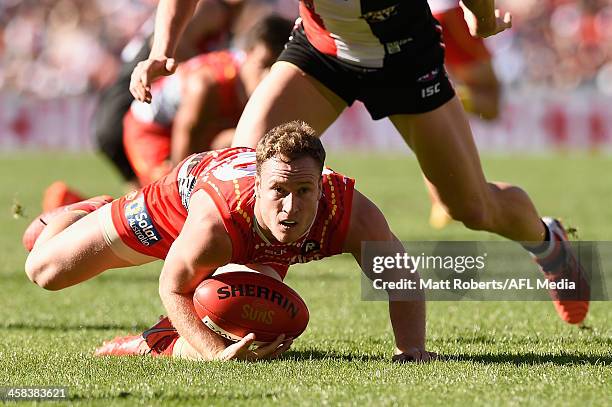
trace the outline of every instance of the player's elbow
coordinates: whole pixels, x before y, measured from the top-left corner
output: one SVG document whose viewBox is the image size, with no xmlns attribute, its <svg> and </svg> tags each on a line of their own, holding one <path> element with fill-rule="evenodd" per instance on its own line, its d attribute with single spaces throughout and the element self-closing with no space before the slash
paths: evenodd
<svg viewBox="0 0 612 407">
<path fill-rule="evenodd" d="M 52 291 L 57 291 L 66 287 L 61 283 L 57 277 L 58 275 L 58 269 L 54 262 L 47 262 L 41 261 L 34 256 L 30 255 L 26 261 L 25 267 L 25 271 L 29 279 L 34 283 L 44 289 Z"/>
</svg>

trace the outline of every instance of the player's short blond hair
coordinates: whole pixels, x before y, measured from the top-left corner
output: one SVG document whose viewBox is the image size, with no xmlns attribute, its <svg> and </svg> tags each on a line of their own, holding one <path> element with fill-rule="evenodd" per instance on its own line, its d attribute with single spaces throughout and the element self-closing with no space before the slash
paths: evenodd
<svg viewBox="0 0 612 407">
<path fill-rule="evenodd" d="M 326 155 L 324 148 L 315 131 L 305 122 L 296 120 L 282 124 L 270 130 L 259 142 L 256 149 L 256 155 L 257 173 L 259 176 L 261 166 L 267 159 L 276 158 L 284 162 L 288 162 L 305 157 L 312 157 L 319 165 L 322 172 Z"/>
</svg>

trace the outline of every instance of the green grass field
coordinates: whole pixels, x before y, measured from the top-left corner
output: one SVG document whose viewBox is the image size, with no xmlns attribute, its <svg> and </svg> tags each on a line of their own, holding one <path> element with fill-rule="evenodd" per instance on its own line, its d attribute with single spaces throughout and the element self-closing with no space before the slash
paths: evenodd
<svg viewBox="0 0 612 407">
<path fill-rule="evenodd" d="M 612 396 L 612 308 L 608 302 L 593 302 L 587 325 L 592 329 L 581 329 L 561 323 L 549 302 L 435 302 L 428 305 L 428 348 L 448 357 L 435 363 L 398 365 L 390 363 L 393 341 L 384 302 L 361 302 L 359 272 L 351 257 L 338 257 L 293 268 L 286 281 L 304 297 L 312 313 L 309 327 L 282 360 L 253 363 L 204 363 L 135 357 L 95 359 L 92 350 L 105 339 L 145 329 L 164 311 L 157 295 L 157 279 L 162 264 L 112 271 L 82 285 L 59 292 L 46 292 L 28 281 L 22 269 L 26 255 L 20 237 L 30 218 L 38 214 L 42 189 L 54 179 L 63 179 L 89 194 L 122 193 L 118 177 L 97 157 L 86 155 L 19 153 L 0 157 L 0 330 L 0 386 L 69 386 L 70 402 L 101 405 L 244 405 L 248 404 L 321 405 L 611 405 Z M 483 161 L 488 177 L 518 183 L 529 191 L 542 213 L 558 216 L 577 229 L 583 240 L 612 240 L 612 160 L 604 157 L 569 156 L 532 158 L 490 158 Z M 356 185 L 382 208 L 397 235 L 404 240 L 475 240 L 495 238 L 453 225 L 438 233 L 427 226 L 428 200 L 413 157 L 333 156 L 327 164 L 358 179 Z M 12 219 L 11 206 L 15 198 L 25 207 L 27 219 Z"/>
</svg>

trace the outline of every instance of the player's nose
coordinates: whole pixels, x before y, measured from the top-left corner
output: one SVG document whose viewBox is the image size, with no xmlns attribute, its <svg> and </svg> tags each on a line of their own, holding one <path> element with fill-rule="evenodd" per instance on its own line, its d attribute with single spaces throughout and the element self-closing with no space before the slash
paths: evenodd
<svg viewBox="0 0 612 407">
<path fill-rule="evenodd" d="M 283 212 L 284 212 L 291 217 L 291 215 L 296 214 L 299 210 L 299 206 L 298 201 L 294 195 L 293 193 L 289 193 L 284 197 L 283 202 Z"/>
</svg>

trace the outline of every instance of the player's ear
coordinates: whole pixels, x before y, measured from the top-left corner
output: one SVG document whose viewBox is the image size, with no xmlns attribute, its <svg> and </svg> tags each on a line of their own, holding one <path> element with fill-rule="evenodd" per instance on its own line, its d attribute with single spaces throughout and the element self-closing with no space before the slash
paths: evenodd
<svg viewBox="0 0 612 407">
<path fill-rule="evenodd" d="M 260 179 L 259 174 L 256 174 L 255 176 L 254 189 L 255 197 L 259 198 L 260 184 Z"/>
</svg>

